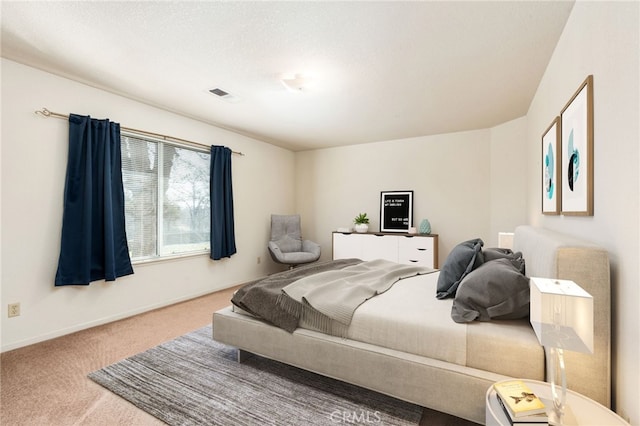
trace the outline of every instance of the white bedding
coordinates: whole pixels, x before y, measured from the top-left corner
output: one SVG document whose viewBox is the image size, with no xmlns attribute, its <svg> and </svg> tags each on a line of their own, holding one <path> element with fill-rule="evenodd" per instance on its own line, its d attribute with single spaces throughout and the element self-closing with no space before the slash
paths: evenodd
<svg viewBox="0 0 640 426">
<path fill-rule="evenodd" d="M 435 296 L 439 272 L 403 279 L 396 283 L 387 291 L 369 300 L 356 309 L 346 337 L 350 339 L 383 347 L 469 367 L 480 368 L 509 376 L 521 370 L 521 362 L 528 363 L 535 378 L 544 379 L 544 354 L 527 320 L 476 322 L 464 324 L 454 322 L 451 318 L 452 299 L 437 300 Z M 308 324 L 301 323 L 301 328 L 315 329 Z"/>
<path fill-rule="evenodd" d="M 385 347 L 462 365 L 466 365 L 466 324 L 456 324 L 450 317 L 452 299 L 438 301 L 435 297 L 438 273 L 434 273 L 401 280 L 386 292 L 369 300 L 356 310 L 348 331 L 348 338 Z"/>
</svg>

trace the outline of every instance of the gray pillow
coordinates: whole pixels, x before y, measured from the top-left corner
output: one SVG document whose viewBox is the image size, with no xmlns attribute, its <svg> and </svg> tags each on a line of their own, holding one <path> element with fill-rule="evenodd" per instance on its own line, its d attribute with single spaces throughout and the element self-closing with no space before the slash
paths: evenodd
<svg viewBox="0 0 640 426">
<path fill-rule="evenodd" d="M 487 262 L 503 258 L 512 259 L 517 259 L 522 257 L 522 252 L 514 252 L 510 249 L 506 248 L 485 248 L 482 250 L 484 262 Z M 524 268 L 524 263 L 522 272 L 523 274 L 525 273 Z"/>
<path fill-rule="evenodd" d="M 483 248 L 483 255 L 485 262 L 498 259 L 503 258 L 513 257 L 513 250 L 506 248 Z"/>
<path fill-rule="evenodd" d="M 457 245 L 447 257 L 440 271 L 437 284 L 437 291 L 436 298 L 443 299 L 453 297 L 462 279 L 474 269 L 483 263 L 482 251 L 483 241 L 479 238 L 466 241 Z"/>
<path fill-rule="evenodd" d="M 515 319 L 528 317 L 530 305 L 529 279 L 519 271 L 524 270 L 524 259 L 520 258 L 516 259 L 499 259 L 486 262 L 470 273 L 462 281 L 454 298 L 451 314 L 453 320 L 458 323 L 471 322 L 475 320 L 484 321 L 495 319 Z"/>
</svg>

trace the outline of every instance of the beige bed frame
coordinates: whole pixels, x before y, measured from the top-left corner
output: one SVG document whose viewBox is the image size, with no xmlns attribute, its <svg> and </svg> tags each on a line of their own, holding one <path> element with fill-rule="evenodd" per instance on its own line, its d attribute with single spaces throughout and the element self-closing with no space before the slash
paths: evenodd
<svg viewBox="0 0 640 426">
<path fill-rule="evenodd" d="M 482 424 L 485 420 L 485 393 L 492 384 L 507 377 L 487 371 L 471 368 L 342 338 L 335 337 L 299 328 L 292 334 L 248 316 L 236 313 L 229 307 L 213 314 L 213 338 L 218 341 L 239 348 L 239 361 L 246 351 L 383 393 L 410 402 Z M 611 390 L 610 377 L 610 277 L 608 254 L 601 248 L 577 239 L 541 228 L 522 226 L 515 230 L 514 251 L 522 251 L 526 262 L 527 275 L 534 276 L 574 280 L 594 297 L 594 355 L 565 352 L 568 387 L 609 407 Z"/>
</svg>

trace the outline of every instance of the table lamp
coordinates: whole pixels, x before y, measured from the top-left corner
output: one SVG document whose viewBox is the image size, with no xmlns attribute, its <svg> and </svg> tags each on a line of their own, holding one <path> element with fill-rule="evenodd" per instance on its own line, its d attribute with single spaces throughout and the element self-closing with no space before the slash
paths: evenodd
<svg viewBox="0 0 640 426">
<path fill-rule="evenodd" d="M 586 353 L 593 353 L 593 297 L 573 281 L 532 277 L 530 287 L 530 321 L 539 341 L 545 348 L 548 365 L 554 407 L 550 417 L 550 424 L 553 416 L 558 424 L 562 424 L 565 407 L 567 389 L 564 356 L 564 350 Z M 557 385 L 561 386 L 560 392 Z"/>
</svg>

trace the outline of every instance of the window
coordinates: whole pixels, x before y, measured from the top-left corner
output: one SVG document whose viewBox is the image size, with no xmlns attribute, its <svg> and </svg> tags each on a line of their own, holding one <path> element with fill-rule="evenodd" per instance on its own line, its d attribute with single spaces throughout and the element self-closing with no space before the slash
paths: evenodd
<svg viewBox="0 0 640 426">
<path fill-rule="evenodd" d="M 126 230 L 131 259 L 137 261 L 190 253 L 205 252 L 210 249 L 210 218 L 209 183 L 210 152 L 173 144 L 164 141 L 123 133 L 121 141 L 122 151 L 122 167 L 125 202 Z"/>
</svg>

